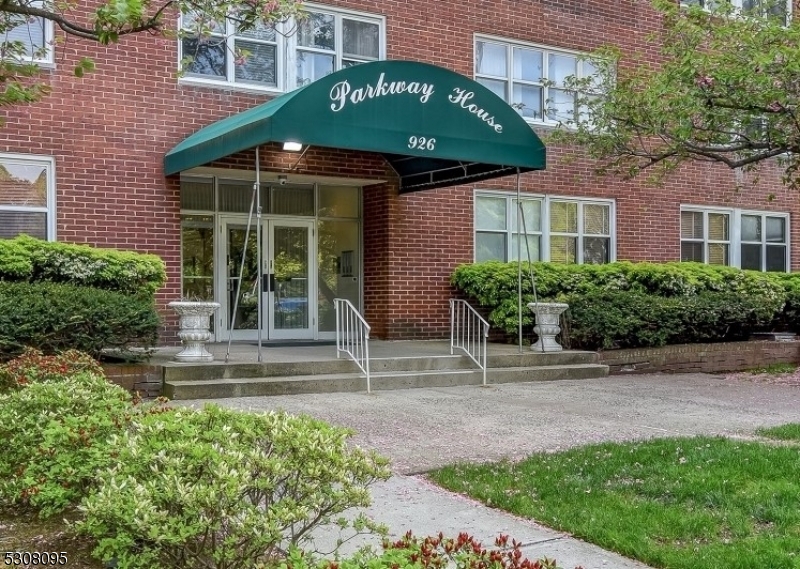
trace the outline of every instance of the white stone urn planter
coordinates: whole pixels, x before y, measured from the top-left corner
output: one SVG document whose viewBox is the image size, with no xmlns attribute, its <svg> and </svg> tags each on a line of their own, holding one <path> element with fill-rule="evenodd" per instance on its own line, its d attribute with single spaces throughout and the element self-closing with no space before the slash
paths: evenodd
<svg viewBox="0 0 800 569">
<path fill-rule="evenodd" d="M 529 303 L 528 306 L 535 315 L 535 322 L 534 331 L 538 336 L 538 341 L 531 346 L 531 350 L 539 352 L 557 352 L 563 350 L 562 346 L 556 341 L 555 336 L 561 331 L 560 324 L 560 315 L 569 308 L 567 303 L 559 303 L 541 302 L 539 303 Z"/>
<path fill-rule="evenodd" d="M 184 346 L 183 350 L 174 356 L 175 360 L 185 362 L 208 362 L 213 361 L 213 355 L 205 349 L 204 343 L 211 339 L 210 324 L 210 318 L 220 306 L 218 302 L 200 301 L 173 301 L 167 305 L 177 312 L 180 318 L 179 322 L 180 330 L 178 334 Z"/>
</svg>

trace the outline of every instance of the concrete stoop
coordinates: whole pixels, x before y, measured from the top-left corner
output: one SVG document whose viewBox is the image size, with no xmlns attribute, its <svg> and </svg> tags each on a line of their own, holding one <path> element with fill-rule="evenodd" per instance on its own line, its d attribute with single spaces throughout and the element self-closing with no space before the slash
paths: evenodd
<svg viewBox="0 0 800 569">
<path fill-rule="evenodd" d="M 296 394 L 344 392 L 366 392 L 366 379 L 353 362 L 345 359 L 321 361 L 250 363 L 192 365 L 184 364 L 164 366 L 164 395 L 173 400 L 285 395 Z M 371 390 L 384 390 L 432 387 L 474 386 L 483 384 L 483 373 L 466 354 L 434 356 L 384 358 L 371 358 Z M 586 379 L 607 377 L 609 367 L 599 363 L 595 352 L 565 351 L 542 354 L 533 353 L 492 355 L 488 357 L 487 384 Z"/>
</svg>

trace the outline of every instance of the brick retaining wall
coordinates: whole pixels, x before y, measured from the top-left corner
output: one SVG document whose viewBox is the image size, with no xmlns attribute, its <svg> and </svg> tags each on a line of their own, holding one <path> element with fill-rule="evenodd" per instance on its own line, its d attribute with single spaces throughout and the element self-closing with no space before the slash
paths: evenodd
<svg viewBox="0 0 800 569">
<path fill-rule="evenodd" d="M 599 352 L 600 362 L 609 366 L 611 374 L 666 372 L 720 372 L 744 370 L 775 363 L 800 363 L 800 341 L 749 341 L 707 344 L 672 345 L 656 348 L 647 348 L 612 350 Z"/>
<path fill-rule="evenodd" d="M 161 366 L 146 364 L 101 364 L 109 381 L 126 389 L 131 392 L 138 392 L 141 397 L 146 398 L 153 398 L 161 395 L 162 387 L 163 370 Z"/>
</svg>

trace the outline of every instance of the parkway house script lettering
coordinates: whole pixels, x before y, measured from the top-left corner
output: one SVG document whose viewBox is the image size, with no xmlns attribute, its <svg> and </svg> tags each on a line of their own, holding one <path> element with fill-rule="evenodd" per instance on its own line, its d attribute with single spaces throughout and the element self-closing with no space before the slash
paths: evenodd
<svg viewBox="0 0 800 569">
<path fill-rule="evenodd" d="M 347 80 L 341 81 L 333 85 L 330 92 L 331 108 L 332 112 L 339 112 L 349 104 L 355 106 L 366 100 L 393 95 L 405 94 L 419 95 L 420 103 L 425 104 L 430 100 L 435 91 L 435 85 L 416 81 L 387 81 L 383 72 L 374 84 L 369 84 L 354 89 Z M 498 133 L 502 133 L 503 127 L 490 112 L 470 101 L 475 97 L 475 92 L 456 87 L 448 97 L 449 101 L 477 117 Z"/>
</svg>

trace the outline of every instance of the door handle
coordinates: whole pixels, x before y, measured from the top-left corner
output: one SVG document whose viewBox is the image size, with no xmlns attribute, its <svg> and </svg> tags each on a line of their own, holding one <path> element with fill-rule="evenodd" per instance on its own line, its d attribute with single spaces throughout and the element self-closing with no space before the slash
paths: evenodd
<svg viewBox="0 0 800 569">
<path fill-rule="evenodd" d="M 275 278 L 275 274 L 269 273 L 271 274 L 263 274 L 262 279 L 262 284 L 263 282 L 262 288 L 263 292 L 274 292 L 276 288 Z"/>
</svg>

